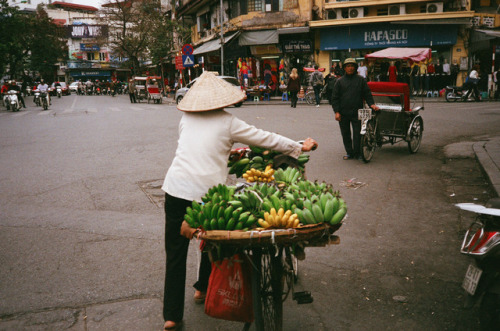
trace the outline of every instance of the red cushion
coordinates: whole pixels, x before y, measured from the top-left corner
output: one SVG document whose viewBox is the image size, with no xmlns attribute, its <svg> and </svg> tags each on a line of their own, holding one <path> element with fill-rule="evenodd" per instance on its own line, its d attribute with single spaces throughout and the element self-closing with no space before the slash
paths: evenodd
<svg viewBox="0 0 500 331">
<path fill-rule="evenodd" d="M 396 93 L 404 95 L 404 111 L 410 111 L 410 102 L 409 98 L 410 94 L 408 84 L 404 83 L 384 82 L 368 82 L 368 85 L 372 93 Z"/>
</svg>

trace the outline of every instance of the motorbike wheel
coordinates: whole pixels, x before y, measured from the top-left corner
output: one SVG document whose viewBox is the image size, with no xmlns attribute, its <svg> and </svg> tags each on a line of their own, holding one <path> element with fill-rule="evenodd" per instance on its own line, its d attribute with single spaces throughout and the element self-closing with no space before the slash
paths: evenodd
<svg viewBox="0 0 500 331">
<path fill-rule="evenodd" d="M 421 144 L 423 129 L 423 122 L 421 118 L 416 118 L 412 123 L 411 127 L 409 131 L 409 136 L 408 145 L 409 151 L 412 155 L 418 151 Z"/>
<path fill-rule="evenodd" d="M 457 97 L 455 93 L 450 91 L 451 92 L 446 92 L 445 97 L 445 98 L 447 102 L 451 102 L 451 101 L 455 102 L 457 101 Z"/>
<path fill-rule="evenodd" d="M 484 331 L 489 330 L 496 330 L 500 324 L 500 294 L 486 292 L 483 297 L 481 302 L 480 309 L 480 330 Z"/>
<path fill-rule="evenodd" d="M 308 92 L 305 96 L 305 101 L 310 105 L 314 105 L 316 101 L 315 100 L 315 96 L 313 91 Z"/>
<path fill-rule="evenodd" d="M 176 102 L 178 105 L 183 98 L 183 96 L 179 96 L 176 101 Z"/>
<path fill-rule="evenodd" d="M 370 162 L 371 158 L 372 158 L 377 144 L 375 130 L 373 121 L 369 120 L 366 127 L 366 132 L 361 138 L 361 152 L 363 160 L 366 163 Z"/>
</svg>

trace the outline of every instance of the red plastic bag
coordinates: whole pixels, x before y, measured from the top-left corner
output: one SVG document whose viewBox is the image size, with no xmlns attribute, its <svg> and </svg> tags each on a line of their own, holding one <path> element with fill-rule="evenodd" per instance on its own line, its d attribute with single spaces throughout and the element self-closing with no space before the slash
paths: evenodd
<svg viewBox="0 0 500 331">
<path fill-rule="evenodd" d="M 248 260 L 241 259 L 237 253 L 233 257 L 224 259 L 222 262 L 213 262 L 207 293 L 205 304 L 205 313 L 212 317 L 231 321 L 252 322 L 254 318 L 253 313 L 252 293 L 251 284 L 251 266 Z"/>
</svg>

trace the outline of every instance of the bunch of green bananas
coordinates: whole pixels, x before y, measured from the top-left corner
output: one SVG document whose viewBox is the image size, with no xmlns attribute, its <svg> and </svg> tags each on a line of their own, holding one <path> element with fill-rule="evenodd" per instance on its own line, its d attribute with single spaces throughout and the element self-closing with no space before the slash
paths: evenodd
<svg viewBox="0 0 500 331">
<path fill-rule="evenodd" d="M 209 202 L 209 201 L 216 202 L 219 200 L 226 201 L 226 202 L 232 199 L 235 191 L 235 187 L 231 186 L 228 186 L 221 184 L 218 185 L 213 187 L 209 189 L 207 193 L 201 198 L 204 203 Z"/>
<path fill-rule="evenodd" d="M 191 227 L 195 228 L 202 227 L 205 231 L 214 230 L 245 230 L 256 224 L 257 218 L 249 212 L 245 212 L 242 207 L 236 208 L 222 201 L 217 203 L 208 202 L 203 205 L 201 205 L 194 201 L 192 207 L 188 207 L 184 216 L 186 221 Z"/>
<path fill-rule="evenodd" d="M 313 200 L 305 199 L 303 201 L 303 208 L 295 208 L 294 211 L 298 216 L 301 223 L 306 224 L 311 224 L 326 223 L 333 225 L 340 223 L 347 213 L 347 207 L 343 199 L 333 195 L 330 193 L 323 193 L 318 197 L 314 195 Z"/>
<path fill-rule="evenodd" d="M 288 167 L 284 170 L 281 168 L 275 171 L 274 176 L 275 181 L 278 183 L 292 184 L 297 182 L 301 177 L 302 172 L 298 169 L 290 167 Z"/>
<path fill-rule="evenodd" d="M 247 187 L 240 192 L 235 193 L 235 188 L 226 186 L 221 184 L 210 189 L 202 199 L 203 205 L 195 201 L 186 210 L 185 220 L 194 228 L 200 227 L 206 230 L 245 230 L 254 228 L 259 225 L 266 228 L 296 227 L 300 224 L 311 224 L 326 223 L 334 225 L 342 221 L 347 212 L 346 204 L 338 191 L 334 191 L 330 184 L 298 180 L 281 188 L 267 183 L 262 183 Z M 282 171 L 293 179 L 298 170 L 286 170 Z M 262 219 L 259 223 L 257 219 Z M 275 216 L 276 212 L 279 217 Z"/>
</svg>

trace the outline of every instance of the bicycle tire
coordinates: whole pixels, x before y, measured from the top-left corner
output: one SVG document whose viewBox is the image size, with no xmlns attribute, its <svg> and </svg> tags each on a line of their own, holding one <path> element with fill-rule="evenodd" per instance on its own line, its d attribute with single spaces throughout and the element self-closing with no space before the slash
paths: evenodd
<svg viewBox="0 0 500 331">
<path fill-rule="evenodd" d="M 376 146 L 376 140 L 375 131 L 372 120 L 369 120 L 366 127 L 366 132 L 361 138 L 361 154 L 364 162 L 367 163 L 372 159 Z"/>
<path fill-rule="evenodd" d="M 276 255 L 276 249 L 273 247 L 266 247 L 262 248 L 256 248 L 252 249 L 252 260 L 253 264 L 252 273 L 252 287 L 255 327 L 257 331 L 282 331 L 283 325 L 283 302 L 282 295 L 283 291 L 282 266 L 282 258 L 281 254 Z"/>
<path fill-rule="evenodd" d="M 310 105 L 314 105 L 316 103 L 315 99 L 315 95 L 313 91 L 309 91 L 311 92 L 306 93 L 305 97 L 305 101 Z"/>
</svg>

